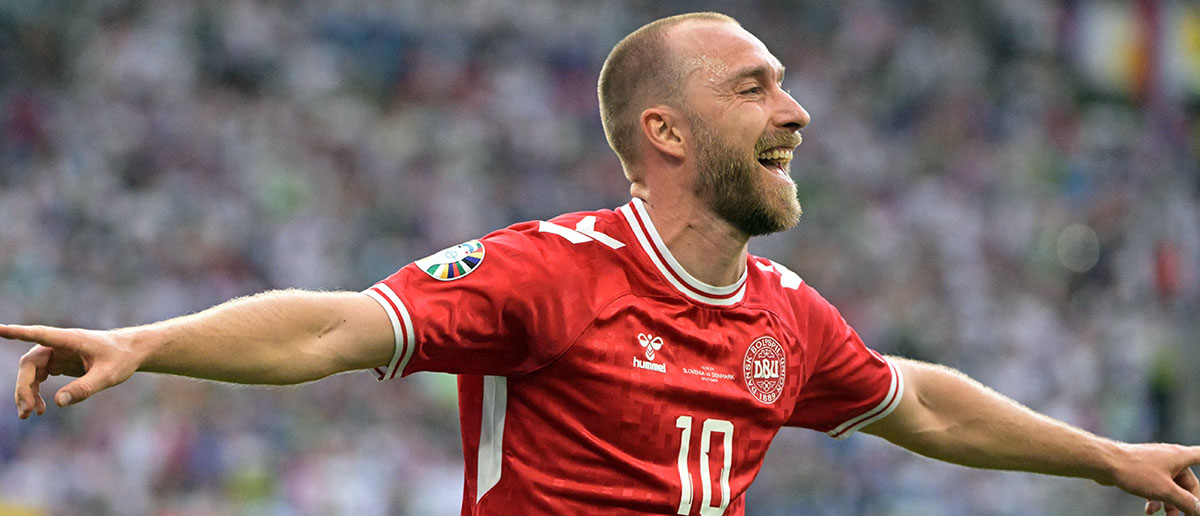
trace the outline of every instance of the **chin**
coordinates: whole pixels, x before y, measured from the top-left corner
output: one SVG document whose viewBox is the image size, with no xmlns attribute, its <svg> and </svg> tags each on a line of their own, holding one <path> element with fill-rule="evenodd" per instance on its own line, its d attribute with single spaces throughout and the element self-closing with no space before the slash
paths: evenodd
<svg viewBox="0 0 1200 516">
<path fill-rule="evenodd" d="M 748 236 L 759 236 L 781 232 L 793 228 L 799 221 L 802 211 L 796 197 L 796 191 L 793 185 L 769 189 L 773 190 L 753 198 L 736 201 L 727 200 L 714 207 L 717 213 L 734 227 Z"/>
<path fill-rule="evenodd" d="M 777 196 L 778 203 L 770 212 L 769 217 L 772 221 L 769 225 L 771 229 L 767 234 L 781 232 L 794 228 L 798 223 L 802 215 L 802 209 L 796 197 L 796 191 L 794 185 L 784 191 L 782 189 L 777 192 Z"/>
</svg>

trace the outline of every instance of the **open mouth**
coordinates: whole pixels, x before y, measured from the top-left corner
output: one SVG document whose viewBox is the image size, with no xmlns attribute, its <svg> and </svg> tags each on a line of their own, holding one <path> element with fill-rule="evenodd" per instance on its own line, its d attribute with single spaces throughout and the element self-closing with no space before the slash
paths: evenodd
<svg viewBox="0 0 1200 516">
<path fill-rule="evenodd" d="M 788 174 L 788 165 L 793 157 L 793 150 L 789 148 L 776 148 L 762 152 L 756 156 L 757 161 L 765 168 L 786 179 L 791 180 Z"/>
</svg>

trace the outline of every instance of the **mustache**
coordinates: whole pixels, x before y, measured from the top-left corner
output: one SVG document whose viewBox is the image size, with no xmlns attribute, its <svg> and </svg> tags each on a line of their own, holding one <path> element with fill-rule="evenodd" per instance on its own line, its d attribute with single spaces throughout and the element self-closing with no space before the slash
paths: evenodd
<svg viewBox="0 0 1200 516">
<path fill-rule="evenodd" d="M 756 143 L 755 150 L 756 154 L 771 149 L 782 147 L 794 148 L 802 143 L 802 135 L 796 130 L 791 132 L 779 132 L 764 134 Z"/>
</svg>

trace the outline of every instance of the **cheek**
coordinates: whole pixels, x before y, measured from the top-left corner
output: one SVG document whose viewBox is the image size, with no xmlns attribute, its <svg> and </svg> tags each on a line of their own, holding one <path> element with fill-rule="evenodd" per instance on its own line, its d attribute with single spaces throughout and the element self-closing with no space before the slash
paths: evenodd
<svg viewBox="0 0 1200 516">
<path fill-rule="evenodd" d="M 756 139 L 763 133 L 768 124 L 769 117 L 762 105 L 758 103 L 743 103 L 739 109 L 732 110 L 727 114 L 726 119 L 728 124 L 736 126 L 741 134 L 747 135 L 751 135 Z"/>
<path fill-rule="evenodd" d="M 746 123 L 737 125 L 737 129 L 732 134 L 738 145 L 743 147 L 748 146 L 752 148 L 756 144 L 763 134 L 761 127 L 756 124 Z"/>
<path fill-rule="evenodd" d="M 725 136 L 727 141 L 732 144 L 754 144 L 764 133 L 767 126 L 767 115 L 762 105 L 751 102 L 740 102 L 720 111 L 707 121 L 712 129 Z"/>
</svg>

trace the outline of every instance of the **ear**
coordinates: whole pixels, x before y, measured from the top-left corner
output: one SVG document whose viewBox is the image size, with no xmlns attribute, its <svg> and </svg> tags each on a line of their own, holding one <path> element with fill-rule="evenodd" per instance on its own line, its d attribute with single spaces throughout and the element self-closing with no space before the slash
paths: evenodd
<svg viewBox="0 0 1200 516">
<path fill-rule="evenodd" d="M 668 106 L 654 106 L 643 111 L 640 120 L 640 126 L 652 149 L 678 160 L 683 160 L 686 154 L 685 149 L 685 142 L 688 134 L 687 129 L 682 123 L 683 119 L 678 112 Z"/>
</svg>

